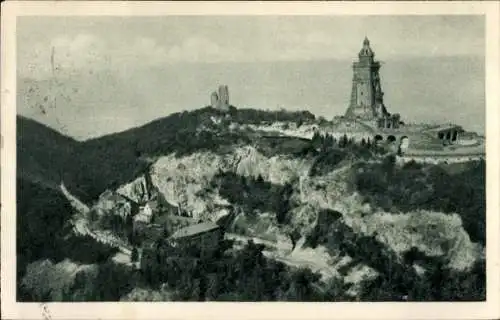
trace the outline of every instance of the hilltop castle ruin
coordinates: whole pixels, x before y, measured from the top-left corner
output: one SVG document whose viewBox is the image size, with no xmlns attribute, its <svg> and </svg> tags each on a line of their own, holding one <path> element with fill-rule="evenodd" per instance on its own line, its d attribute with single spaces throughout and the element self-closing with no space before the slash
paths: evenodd
<svg viewBox="0 0 500 320">
<path fill-rule="evenodd" d="M 212 92 L 210 99 L 211 101 L 211 107 L 212 107 L 219 110 L 225 111 L 229 110 L 229 97 L 228 86 L 226 85 L 220 85 L 218 89 L 218 94 L 216 91 Z"/>
</svg>

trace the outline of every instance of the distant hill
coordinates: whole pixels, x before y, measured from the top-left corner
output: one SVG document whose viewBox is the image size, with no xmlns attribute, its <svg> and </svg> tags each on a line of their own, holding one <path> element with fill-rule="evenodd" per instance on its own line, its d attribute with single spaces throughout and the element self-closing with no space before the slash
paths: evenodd
<svg viewBox="0 0 500 320">
<path fill-rule="evenodd" d="M 124 131 L 81 142 L 77 141 L 33 120 L 21 116 L 17 116 L 18 144 L 18 176 L 34 182 L 57 187 L 63 179 L 70 191 L 86 201 L 92 201 L 107 188 L 115 188 L 137 177 L 150 165 L 149 158 L 173 153 L 180 155 L 201 150 L 216 150 L 225 146 L 249 143 L 248 137 L 244 134 L 218 130 L 199 130 L 200 126 L 210 127 L 212 123 L 211 116 L 224 118 L 221 112 L 210 107 L 205 107 L 194 111 L 175 113 L 142 126 Z M 267 111 L 248 109 L 238 109 L 231 107 L 229 113 L 233 122 L 244 123 L 253 123 L 279 121 L 311 122 L 315 119 L 314 115 L 308 112 Z"/>
<path fill-rule="evenodd" d="M 78 145 L 77 141 L 33 120 L 21 116 L 17 116 L 17 174 L 18 178 L 22 178 L 49 186 L 54 188 L 58 186 L 65 173 L 75 170 L 75 152 Z"/>
</svg>

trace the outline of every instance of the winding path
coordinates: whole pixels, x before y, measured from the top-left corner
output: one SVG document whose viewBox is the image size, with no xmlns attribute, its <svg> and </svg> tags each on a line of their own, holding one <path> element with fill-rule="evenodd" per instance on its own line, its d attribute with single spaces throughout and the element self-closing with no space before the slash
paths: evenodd
<svg viewBox="0 0 500 320">
<path fill-rule="evenodd" d="M 61 182 L 60 187 L 61 191 L 68 200 L 76 212 L 70 221 L 73 225 L 73 232 L 78 235 L 85 236 L 89 236 L 99 242 L 119 249 L 121 253 L 130 256 L 131 254 L 131 249 L 126 246 L 122 243 L 110 235 L 102 232 L 95 232 L 89 229 L 87 221 L 85 216 L 90 210 L 89 206 L 84 203 L 75 196 L 71 194 L 65 186 L 63 182 Z"/>
</svg>

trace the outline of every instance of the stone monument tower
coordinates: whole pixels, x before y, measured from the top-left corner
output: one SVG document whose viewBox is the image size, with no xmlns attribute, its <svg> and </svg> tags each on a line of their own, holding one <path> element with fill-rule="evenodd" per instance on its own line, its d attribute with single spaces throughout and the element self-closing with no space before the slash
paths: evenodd
<svg viewBox="0 0 500 320">
<path fill-rule="evenodd" d="M 383 93 L 381 89 L 379 73 L 380 63 L 374 60 L 374 53 L 371 48 L 369 40 L 365 37 L 363 42 L 363 46 L 358 55 L 358 61 L 353 63 L 353 75 L 351 97 L 349 106 L 346 112 L 345 116 L 351 118 L 360 118 L 366 120 L 374 120 L 378 118 L 387 116 L 388 114 L 383 103 Z"/>
</svg>

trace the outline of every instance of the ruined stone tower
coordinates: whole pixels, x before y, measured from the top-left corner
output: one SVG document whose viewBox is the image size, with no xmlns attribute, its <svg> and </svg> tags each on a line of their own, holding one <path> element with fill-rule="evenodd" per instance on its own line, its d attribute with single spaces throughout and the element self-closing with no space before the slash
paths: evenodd
<svg viewBox="0 0 500 320">
<path fill-rule="evenodd" d="M 218 89 L 218 93 L 214 91 L 211 95 L 211 107 L 226 111 L 229 109 L 229 99 L 228 86 L 226 85 L 220 85 Z"/>
<path fill-rule="evenodd" d="M 353 63 L 353 72 L 352 87 L 350 103 L 345 115 L 346 117 L 355 118 L 360 118 L 366 120 L 374 120 L 377 118 L 384 117 L 388 115 L 383 102 L 383 93 L 381 89 L 379 73 L 380 63 L 374 60 L 374 53 L 371 48 L 369 40 L 365 37 L 362 48 L 358 55 L 358 61 Z"/>
<path fill-rule="evenodd" d="M 215 92 L 212 92 L 211 97 L 211 106 L 214 108 L 218 108 L 219 99 L 218 96 L 217 92 L 213 91 Z"/>
<path fill-rule="evenodd" d="M 224 110 L 228 109 L 229 105 L 229 99 L 228 86 L 226 85 L 220 85 L 218 89 L 219 104 L 219 108 L 223 110 Z"/>
</svg>

